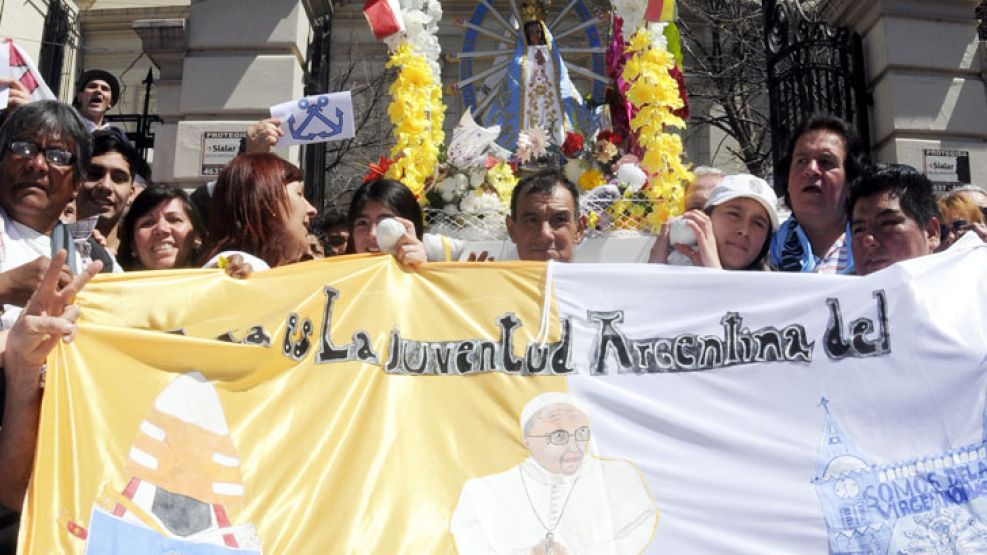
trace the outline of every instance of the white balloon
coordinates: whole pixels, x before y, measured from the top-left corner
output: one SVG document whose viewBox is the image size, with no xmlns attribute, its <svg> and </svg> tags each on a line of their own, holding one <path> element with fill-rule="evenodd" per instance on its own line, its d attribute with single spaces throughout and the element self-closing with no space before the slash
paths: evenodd
<svg viewBox="0 0 987 555">
<path fill-rule="evenodd" d="M 393 253 L 398 240 L 405 234 L 406 230 L 404 226 L 394 218 L 385 218 L 378 223 L 376 229 L 377 244 L 380 250 Z"/>
</svg>

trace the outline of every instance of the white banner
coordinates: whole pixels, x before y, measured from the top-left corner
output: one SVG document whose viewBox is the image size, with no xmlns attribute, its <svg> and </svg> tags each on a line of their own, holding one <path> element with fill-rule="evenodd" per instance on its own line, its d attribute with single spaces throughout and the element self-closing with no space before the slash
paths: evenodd
<svg viewBox="0 0 987 555">
<path fill-rule="evenodd" d="M 656 533 L 646 552 L 667 554 L 922 553 L 981 553 L 987 551 L 987 428 L 984 399 L 987 346 L 987 245 L 970 239 L 947 252 L 902 263 L 867 277 L 750 273 L 640 265 L 553 265 L 552 270 L 561 315 L 571 320 L 574 374 L 569 379 L 570 391 L 588 404 L 594 441 L 601 457 L 630 460 L 642 470 L 659 512 Z"/>
<path fill-rule="evenodd" d="M 350 91 L 312 96 L 275 105 L 270 108 L 271 116 L 281 119 L 284 134 L 278 141 L 277 146 L 325 142 L 352 138 L 355 132 L 354 117 Z"/>
</svg>

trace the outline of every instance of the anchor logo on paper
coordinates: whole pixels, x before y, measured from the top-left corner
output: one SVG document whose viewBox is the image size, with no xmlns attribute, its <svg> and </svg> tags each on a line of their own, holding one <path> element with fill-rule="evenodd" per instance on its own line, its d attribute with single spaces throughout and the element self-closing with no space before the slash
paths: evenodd
<svg viewBox="0 0 987 555">
<path fill-rule="evenodd" d="M 326 96 L 320 96 L 314 103 L 305 98 L 298 101 L 298 108 L 305 111 L 306 115 L 302 122 L 296 126 L 296 119 L 294 114 L 288 118 L 288 129 L 294 139 L 302 141 L 312 141 L 318 139 L 329 139 L 343 132 L 345 112 L 340 108 L 335 107 L 335 122 L 322 112 L 330 105 L 330 99 Z M 316 129 L 310 132 L 310 128 Z"/>
<path fill-rule="evenodd" d="M 880 466 L 871 464 L 844 433 L 824 397 L 820 404 L 826 413 L 826 428 L 813 481 L 822 506 L 828 530 L 830 553 L 837 555 L 864 554 L 872 555 L 941 554 L 957 555 L 987 552 L 987 526 L 981 516 L 987 514 L 987 413 L 984 420 L 984 441 L 941 453 Z"/>
</svg>

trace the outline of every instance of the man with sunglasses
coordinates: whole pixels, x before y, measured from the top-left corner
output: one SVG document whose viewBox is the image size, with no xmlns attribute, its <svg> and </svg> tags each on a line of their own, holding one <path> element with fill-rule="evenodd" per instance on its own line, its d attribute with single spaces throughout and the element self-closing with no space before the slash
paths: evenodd
<svg viewBox="0 0 987 555">
<path fill-rule="evenodd" d="M 539 395 L 528 402 L 521 413 L 521 438 L 530 456 L 519 464 L 499 473 L 467 480 L 462 489 L 450 526 L 459 553 L 463 555 L 482 553 L 570 554 L 577 553 L 637 554 L 642 552 L 652 540 L 658 515 L 655 503 L 638 469 L 630 461 L 599 458 L 592 450 L 589 414 L 576 397 L 552 391 Z"/>
<path fill-rule="evenodd" d="M 107 241 L 107 246 L 113 250 L 118 243 L 117 227 L 135 193 L 134 179 L 141 166 L 141 159 L 136 149 L 115 130 L 106 129 L 93 132 L 93 153 L 77 198 L 77 221 L 81 223 L 85 220 L 96 217 L 96 228 Z"/>
<path fill-rule="evenodd" d="M 69 246 L 69 261 L 62 268 L 59 283 L 62 287 L 91 259 L 72 240 L 67 229 L 59 223 L 59 217 L 67 204 L 72 201 L 79 189 L 91 155 L 91 137 L 77 113 L 71 106 L 52 101 L 40 101 L 21 106 L 12 111 L 0 129 L 0 303 L 3 307 L 0 329 L 8 329 L 40 282 L 50 262 L 53 250 Z"/>
</svg>

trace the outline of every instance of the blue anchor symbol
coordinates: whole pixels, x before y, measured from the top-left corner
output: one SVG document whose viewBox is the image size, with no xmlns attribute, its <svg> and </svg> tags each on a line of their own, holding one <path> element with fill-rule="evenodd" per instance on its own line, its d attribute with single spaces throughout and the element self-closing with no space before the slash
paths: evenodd
<svg viewBox="0 0 987 555">
<path fill-rule="evenodd" d="M 301 99 L 297 107 L 308 112 L 301 124 L 296 127 L 296 122 L 294 113 L 288 118 L 288 128 L 293 138 L 297 140 L 310 141 L 317 139 L 327 139 L 341 133 L 343 129 L 344 111 L 337 107 L 335 111 L 336 121 L 331 120 L 321 112 L 329 103 L 328 97 L 320 96 L 315 104 L 311 103 L 308 99 Z M 326 131 L 306 133 L 309 126 L 313 124 L 313 119 L 318 119 L 328 128 Z"/>
</svg>

